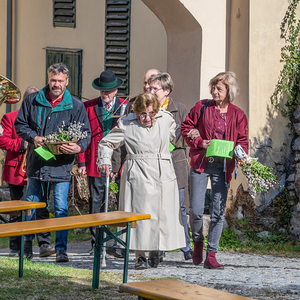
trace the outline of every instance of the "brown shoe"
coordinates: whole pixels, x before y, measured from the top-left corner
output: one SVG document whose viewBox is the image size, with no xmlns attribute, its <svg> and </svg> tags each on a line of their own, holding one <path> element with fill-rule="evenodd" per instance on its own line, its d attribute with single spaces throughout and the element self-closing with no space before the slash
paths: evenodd
<svg viewBox="0 0 300 300">
<path fill-rule="evenodd" d="M 55 252 L 55 251 L 54 247 L 52 247 L 48 244 L 43 244 L 40 246 L 39 255 L 41 257 L 47 257 L 54 254 Z"/>
<path fill-rule="evenodd" d="M 224 269 L 224 266 L 218 263 L 215 257 L 216 252 L 209 252 L 206 259 L 204 263 L 204 268 L 211 269 Z"/>
</svg>

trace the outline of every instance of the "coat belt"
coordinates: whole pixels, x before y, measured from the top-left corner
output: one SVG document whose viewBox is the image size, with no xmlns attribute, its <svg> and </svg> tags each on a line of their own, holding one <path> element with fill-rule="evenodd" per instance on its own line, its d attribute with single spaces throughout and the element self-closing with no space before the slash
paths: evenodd
<svg viewBox="0 0 300 300">
<path fill-rule="evenodd" d="M 171 154 L 169 153 L 159 153 L 155 154 L 127 154 L 126 159 L 129 160 L 146 159 L 155 159 L 170 160 L 171 158 Z"/>
</svg>

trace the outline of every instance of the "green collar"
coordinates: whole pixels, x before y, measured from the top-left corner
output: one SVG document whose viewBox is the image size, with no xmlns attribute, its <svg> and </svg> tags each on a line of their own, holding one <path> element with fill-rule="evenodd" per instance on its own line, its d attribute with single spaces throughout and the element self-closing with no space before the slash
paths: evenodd
<svg viewBox="0 0 300 300">
<path fill-rule="evenodd" d="M 66 88 L 65 90 L 62 101 L 61 101 L 55 106 L 51 112 L 51 113 L 58 112 L 66 110 L 69 110 L 73 108 L 73 103 L 72 98 L 70 93 Z M 47 85 L 37 94 L 36 99 L 36 101 L 43 106 L 52 108 L 51 104 L 49 102 L 46 98 L 46 92 L 49 87 L 49 85 Z"/>
</svg>

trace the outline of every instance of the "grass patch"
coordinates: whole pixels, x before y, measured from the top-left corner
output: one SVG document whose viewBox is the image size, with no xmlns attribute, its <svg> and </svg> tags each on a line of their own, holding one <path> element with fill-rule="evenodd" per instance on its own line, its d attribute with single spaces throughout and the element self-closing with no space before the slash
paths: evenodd
<svg viewBox="0 0 300 300">
<path fill-rule="evenodd" d="M 122 282 L 123 273 L 101 272 L 100 277 L 100 283 L 99 290 L 92 289 L 92 270 L 75 269 L 70 267 L 54 265 L 53 264 L 24 261 L 24 274 L 22 278 L 18 278 L 18 260 L 4 257 L 0 257 L 0 281 L 1 299 L 37 299 L 41 300 L 56 299 L 72 300 L 85 299 L 136 299 L 136 296 L 119 292 L 119 286 Z M 129 279 L 144 280 L 150 280 L 143 276 L 129 276 Z"/>
</svg>

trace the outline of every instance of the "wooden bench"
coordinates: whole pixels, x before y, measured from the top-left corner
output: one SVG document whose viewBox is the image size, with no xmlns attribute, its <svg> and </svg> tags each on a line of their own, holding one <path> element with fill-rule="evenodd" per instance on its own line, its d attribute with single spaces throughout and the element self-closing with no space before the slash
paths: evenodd
<svg viewBox="0 0 300 300">
<path fill-rule="evenodd" d="M 9 201 L 4 201 L 0 202 L 0 214 L 17 215 L 18 217 L 13 219 L 12 221 L 9 220 L 0 215 L 0 220 L 1 220 L 5 223 L 9 223 L 16 222 L 20 220 L 25 222 L 25 216 L 30 216 L 31 214 L 31 210 L 33 209 L 42 208 L 46 207 L 46 203 L 40 202 L 34 202 L 18 200 L 13 200 Z M 20 266 L 23 266 L 24 246 L 24 239 L 25 238 L 21 237 L 20 249 L 19 262 L 19 276 L 22 277 L 23 275 L 23 268 Z"/>
<path fill-rule="evenodd" d="M 65 217 L 30 221 L 17 223 L 3 224 L 0 225 L 0 238 L 5 237 L 41 233 L 47 231 L 56 231 L 97 226 L 96 227 L 96 232 L 95 247 L 93 271 L 93 275 L 92 288 L 99 289 L 100 261 L 102 247 L 104 243 L 112 239 L 116 240 L 119 243 L 124 246 L 125 250 L 123 281 L 125 284 L 127 280 L 129 252 L 130 232 L 131 227 L 135 227 L 137 221 L 143 220 L 151 218 L 151 215 L 147 214 L 118 211 L 114 211 L 112 212 L 100 213 L 94 214 L 73 216 Z M 108 225 L 120 227 L 126 227 L 113 234 L 106 226 Z M 22 277 L 23 271 L 23 261 L 20 260 L 21 265 L 19 266 L 22 272 L 19 272 L 19 276 Z M 124 241 L 118 237 L 125 233 L 125 241 Z M 105 232 L 107 236 L 103 238 Z"/>
<path fill-rule="evenodd" d="M 120 291 L 137 295 L 139 300 L 154 299 L 182 299 L 186 300 L 187 299 L 191 300 L 195 299 L 208 300 L 239 300 L 254 299 L 241 296 L 234 294 L 221 291 L 192 284 L 180 281 L 173 279 L 163 279 L 161 280 L 157 280 L 140 282 L 124 283 L 120 286 Z"/>
</svg>

